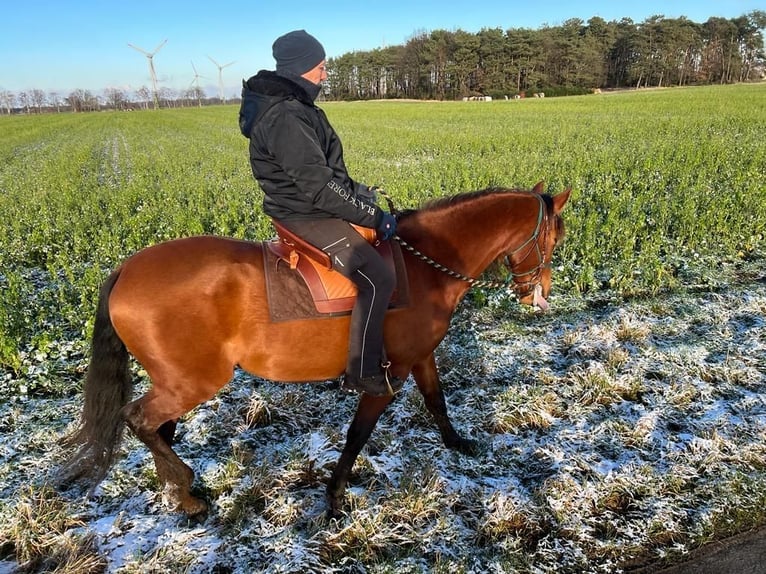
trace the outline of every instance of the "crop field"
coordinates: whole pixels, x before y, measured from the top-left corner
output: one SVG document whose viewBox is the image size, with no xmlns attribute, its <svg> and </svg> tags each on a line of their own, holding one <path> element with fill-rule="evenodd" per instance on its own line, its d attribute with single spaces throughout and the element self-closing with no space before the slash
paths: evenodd
<svg viewBox="0 0 766 574">
<path fill-rule="evenodd" d="M 332 383 L 283 387 L 240 373 L 216 398 L 190 413 L 180 424 L 178 452 L 198 475 L 196 487 L 212 504 L 205 522 L 193 525 L 163 509 L 151 457 L 132 437 L 126 440 L 126 455 L 89 500 L 80 492 L 56 493 L 45 482 L 61 455 L 57 440 L 77 418 L 98 287 L 110 270 L 135 251 L 163 240 L 197 234 L 217 234 L 255 240 L 273 236 L 247 159 L 247 141 L 237 130 L 237 106 L 0 118 L 0 550 L 0 571 L 103 572 L 625 572 L 659 561 L 673 561 L 707 541 L 766 523 L 766 149 L 766 83 L 494 102 L 365 102 L 321 104 L 343 141 L 352 178 L 385 187 L 399 208 L 414 208 L 431 198 L 495 186 L 529 188 L 542 179 L 551 193 L 574 189 L 564 213 L 568 237 L 555 254 L 551 312 L 539 316 L 498 292 L 474 290 L 461 305 L 438 357 L 451 413 L 459 429 L 483 443 L 475 459 L 445 450 L 411 381 L 385 414 L 356 464 L 343 519 L 324 518 L 323 484 L 340 451 L 356 399 L 338 394 Z M 139 365 L 133 366 L 139 390 L 148 384 Z"/>
<path fill-rule="evenodd" d="M 530 187 L 542 179 L 553 193 L 572 186 L 575 193 L 566 217 L 572 233 L 558 256 L 557 289 L 576 294 L 610 289 L 624 295 L 656 292 L 683 284 L 716 282 L 718 264 L 738 264 L 756 253 L 766 230 L 766 147 L 762 143 L 766 120 L 762 104 L 766 85 L 741 86 L 527 101 L 428 103 L 369 102 L 324 105 L 344 141 L 349 169 L 355 179 L 385 187 L 401 207 L 415 207 L 429 198 L 493 186 Z M 272 235 L 269 222 L 260 212 L 260 195 L 249 171 L 246 141 L 238 132 L 236 106 L 147 112 L 55 115 L 3 118 L 0 145 L 0 213 L 5 231 L 0 238 L 0 267 L 4 276 L 0 321 L 0 365 L 19 370 L 21 351 L 45 348 L 48 338 L 87 329 L 97 288 L 107 272 L 135 250 L 166 239 L 206 232 L 258 240 Z"/>
</svg>

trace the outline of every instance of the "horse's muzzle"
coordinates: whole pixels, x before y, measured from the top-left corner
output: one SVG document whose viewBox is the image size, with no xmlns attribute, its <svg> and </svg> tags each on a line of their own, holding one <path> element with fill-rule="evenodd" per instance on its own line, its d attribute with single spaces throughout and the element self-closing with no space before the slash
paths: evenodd
<svg viewBox="0 0 766 574">
<path fill-rule="evenodd" d="M 525 295 L 519 297 L 519 302 L 522 304 L 529 305 L 538 308 L 543 312 L 548 311 L 549 305 L 543 294 L 543 287 L 539 282 L 532 290 Z"/>
</svg>

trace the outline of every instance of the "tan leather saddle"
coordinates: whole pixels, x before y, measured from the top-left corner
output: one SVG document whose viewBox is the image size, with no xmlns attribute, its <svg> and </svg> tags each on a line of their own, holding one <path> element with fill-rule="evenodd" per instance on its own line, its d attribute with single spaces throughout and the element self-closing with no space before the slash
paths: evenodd
<svg viewBox="0 0 766 574">
<path fill-rule="evenodd" d="M 357 290 L 355 284 L 333 269 L 331 259 L 326 253 L 301 239 L 283 226 L 278 221 L 272 220 L 277 233 L 277 238 L 264 243 L 266 247 L 277 260 L 277 265 L 283 262 L 298 273 L 307 286 L 317 312 L 321 314 L 336 314 L 351 311 L 355 302 Z M 378 242 L 376 230 L 368 228 L 351 225 L 375 247 L 389 266 L 397 275 L 397 287 L 391 301 L 402 301 L 400 285 L 406 285 L 406 277 L 402 281 L 403 264 L 397 264 L 391 242 Z M 397 249 L 397 256 L 401 259 L 401 252 Z M 267 267 L 266 274 L 271 271 Z"/>
</svg>

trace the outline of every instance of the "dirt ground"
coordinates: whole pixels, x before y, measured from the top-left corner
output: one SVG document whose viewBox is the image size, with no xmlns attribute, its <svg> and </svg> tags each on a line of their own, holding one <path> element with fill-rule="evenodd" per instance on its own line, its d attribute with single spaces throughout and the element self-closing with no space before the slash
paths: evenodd
<svg viewBox="0 0 766 574">
<path fill-rule="evenodd" d="M 632 574 L 766 574 L 766 526 L 722 540 L 712 542 L 690 553 L 686 560 L 673 566 L 649 566 L 632 572 Z"/>
</svg>

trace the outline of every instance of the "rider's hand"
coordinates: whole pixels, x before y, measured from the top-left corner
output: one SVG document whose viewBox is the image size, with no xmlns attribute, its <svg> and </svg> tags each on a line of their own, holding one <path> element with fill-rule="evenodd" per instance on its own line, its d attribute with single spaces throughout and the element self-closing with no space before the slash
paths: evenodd
<svg viewBox="0 0 766 574">
<path fill-rule="evenodd" d="M 382 211 L 382 217 L 380 222 L 377 227 L 378 237 L 384 241 L 388 240 L 395 235 L 397 223 L 396 218 L 388 212 Z"/>
</svg>

